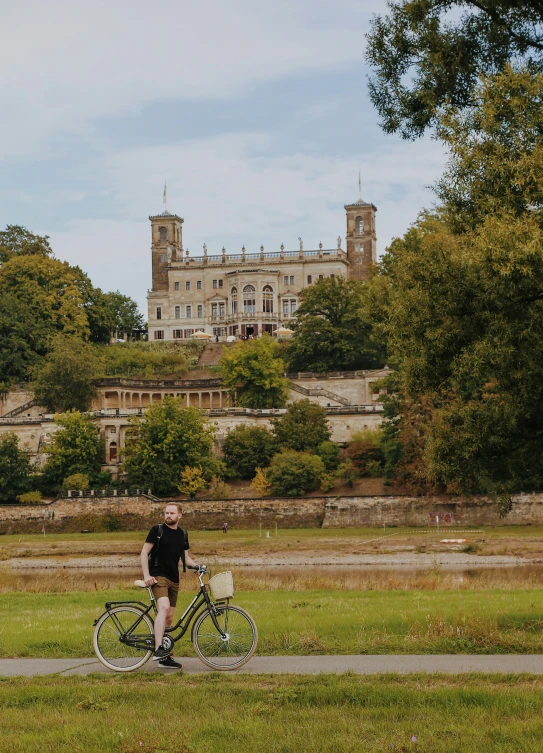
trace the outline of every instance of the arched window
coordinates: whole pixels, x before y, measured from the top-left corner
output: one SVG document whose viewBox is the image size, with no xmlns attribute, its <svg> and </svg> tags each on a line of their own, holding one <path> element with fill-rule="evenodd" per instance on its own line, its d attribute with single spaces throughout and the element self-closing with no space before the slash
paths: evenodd
<svg viewBox="0 0 543 753">
<path fill-rule="evenodd" d="M 355 221 L 356 231 L 357 234 L 363 234 L 364 230 L 364 222 L 362 217 L 358 216 Z"/>
<path fill-rule="evenodd" d="M 256 301 L 255 288 L 251 285 L 246 285 L 243 290 L 243 312 L 247 314 L 252 314 L 256 313 Z"/>
<path fill-rule="evenodd" d="M 267 285 L 263 288 L 263 313 L 273 313 L 273 290 L 271 286 Z"/>
<path fill-rule="evenodd" d="M 231 313 L 233 314 L 237 314 L 237 289 L 238 288 L 234 287 L 231 290 Z"/>
<path fill-rule="evenodd" d="M 167 228 L 163 226 L 159 226 L 160 241 L 161 243 L 166 242 L 167 242 L 168 238 Z"/>
</svg>

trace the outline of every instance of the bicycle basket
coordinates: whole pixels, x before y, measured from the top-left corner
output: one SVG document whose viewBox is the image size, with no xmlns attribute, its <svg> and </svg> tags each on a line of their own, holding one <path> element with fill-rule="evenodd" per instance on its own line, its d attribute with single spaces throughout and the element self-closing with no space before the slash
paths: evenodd
<svg viewBox="0 0 543 753">
<path fill-rule="evenodd" d="M 209 579 L 209 585 L 213 600 L 219 601 L 231 598 L 234 596 L 234 591 L 233 576 L 231 571 L 225 571 L 214 576 Z"/>
</svg>

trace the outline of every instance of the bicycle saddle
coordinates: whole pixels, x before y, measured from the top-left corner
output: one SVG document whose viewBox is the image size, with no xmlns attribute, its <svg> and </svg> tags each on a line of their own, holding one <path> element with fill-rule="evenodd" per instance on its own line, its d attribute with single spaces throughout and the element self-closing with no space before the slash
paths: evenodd
<svg viewBox="0 0 543 753">
<path fill-rule="evenodd" d="M 134 585 L 141 588 L 147 588 L 145 581 L 139 579 L 134 581 Z"/>
</svg>

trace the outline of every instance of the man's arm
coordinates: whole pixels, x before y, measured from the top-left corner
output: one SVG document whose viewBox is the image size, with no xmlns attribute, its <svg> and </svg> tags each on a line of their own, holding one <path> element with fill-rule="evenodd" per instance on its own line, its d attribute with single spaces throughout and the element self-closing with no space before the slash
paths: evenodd
<svg viewBox="0 0 543 753">
<path fill-rule="evenodd" d="M 198 563 L 194 561 L 188 553 L 187 549 L 185 552 L 185 562 L 187 566 L 192 567 L 198 567 Z"/>
<path fill-rule="evenodd" d="M 152 586 L 157 582 L 155 578 L 149 574 L 149 567 L 148 556 L 154 545 L 154 544 L 149 542 L 145 542 L 141 551 L 140 558 L 143 574 L 143 579 L 147 586 Z"/>
</svg>

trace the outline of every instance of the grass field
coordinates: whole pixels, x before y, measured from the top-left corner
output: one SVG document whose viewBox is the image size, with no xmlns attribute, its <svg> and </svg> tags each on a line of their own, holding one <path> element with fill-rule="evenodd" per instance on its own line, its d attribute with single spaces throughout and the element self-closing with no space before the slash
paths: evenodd
<svg viewBox="0 0 543 753">
<path fill-rule="evenodd" d="M 342 654 L 391 653 L 540 653 L 543 649 L 543 592 L 539 590 L 512 590 L 494 589 L 486 592 L 475 590 L 451 591 L 444 590 L 422 591 L 413 590 L 389 591 L 246 591 L 236 595 L 235 603 L 247 609 L 257 622 L 260 636 L 258 653 L 262 655 L 338 653 Z M 0 657 L 83 657 L 92 655 L 91 640 L 93 620 L 102 613 L 104 601 L 141 597 L 141 590 L 95 591 L 67 593 L 17 593 L 0 595 Z M 176 656 L 193 655 L 191 645 L 185 637 L 177 645 Z M 180 604 L 188 603 L 188 594 L 182 594 Z"/>
<path fill-rule="evenodd" d="M 360 753 L 419 751 L 429 753 L 540 753 L 543 728 L 543 680 L 537 677 L 477 676 L 356 677 L 351 675 L 308 677 L 276 676 L 162 676 L 148 674 L 135 677 L 104 676 L 0 679 L 0 753 L 132 753 L 143 751 L 150 753 L 262 753 Z"/>
</svg>

